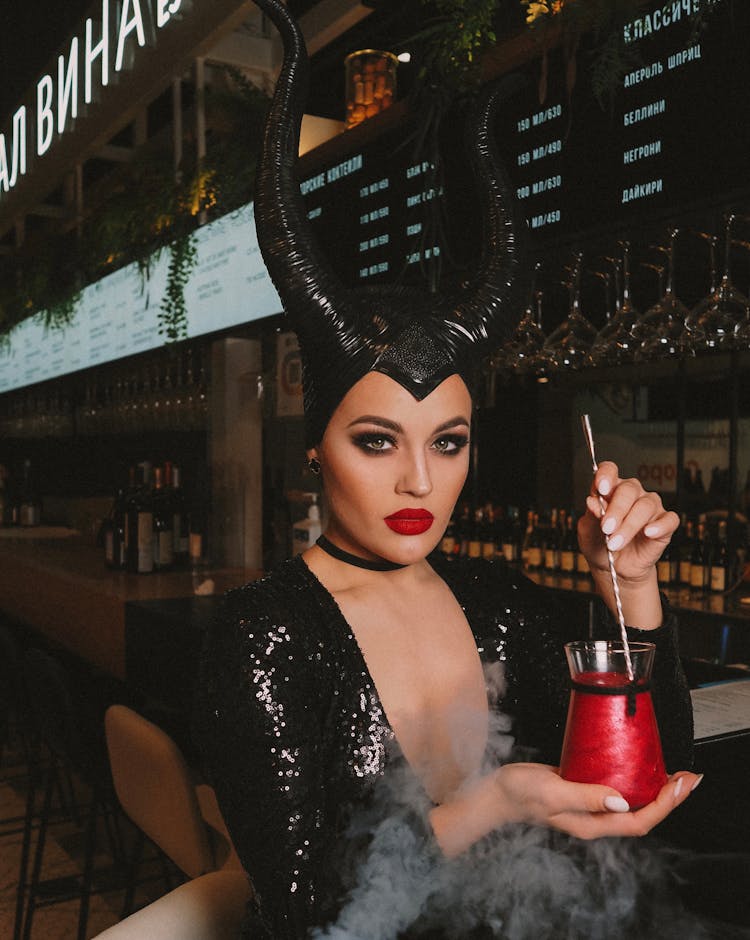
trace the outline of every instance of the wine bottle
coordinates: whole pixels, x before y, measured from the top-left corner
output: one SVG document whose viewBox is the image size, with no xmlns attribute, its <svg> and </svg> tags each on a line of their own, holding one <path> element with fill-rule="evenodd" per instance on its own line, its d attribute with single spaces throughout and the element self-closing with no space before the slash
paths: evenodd
<svg viewBox="0 0 750 940">
<path fill-rule="evenodd" d="M 183 566 L 187 564 L 189 553 L 189 519 L 182 484 L 182 476 L 180 468 L 174 465 L 168 464 L 164 467 L 167 474 L 165 481 L 170 498 L 173 523 L 173 547 L 174 561 L 176 565 Z"/>
<path fill-rule="evenodd" d="M 693 525 L 692 521 L 686 521 L 684 529 L 684 534 L 679 546 L 679 585 L 689 587 L 691 583 L 691 563 L 694 545 L 693 530 Z"/>
<path fill-rule="evenodd" d="M 674 545 L 671 540 L 666 546 L 656 565 L 657 571 L 657 578 L 660 585 L 665 587 L 675 583 L 676 579 L 674 575 L 678 569 L 676 561 L 676 550 Z"/>
<path fill-rule="evenodd" d="M 155 467 L 154 472 L 154 484 L 151 496 L 153 527 L 153 565 L 156 570 L 168 570 L 173 567 L 174 557 L 173 511 L 170 496 L 164 486 L 164 475 L 161 467 Z"/>
<path fill-rule="evenodd" d="M 522 541 L 518 507 L 513 506 L 509 506 L 507 522 L 503 529 L 501 547 L 502 545 L 502 553 L 506 561 L 510 563 L 515 563 L 519 560 Z"/>
<path fill-rule="evenodd" d="M 454 518 L 451 517 L 441 540 L 441 551 L 444 556 L 449 557 L 453 557 L 456 543 L 456 526 Z"/>
<path fill-rule="evenodd" d="M 708 582 L 707 573 L 710 569 L 709 557 L 710 551 L 704 522 L 700 521 L 698 525 L 697 535 L 693 541 L 690 562 L 690 588 L 696 591 L 704 591 Z"/>
<path fill-rule="evenodd" d="M 481 532 L 483 521 L 483 509 L 477 508 L 474 512 L 473 522 L 470 533 L 468 545 L 468 556 L 471 558 L 479 558 L 482 554 L 482 547 Z"/>
<path fill-rule="evenodd" d="M 574 573 L 576 568 L 577 540 L 575 530 L 575 519 L 572 512 L 567 515 L 565 527 L 560 549 L 560 570 L 567 573 Z"/>
<path fill-rule="evenodd" d="M 560 549 L 558 525 L 558 509 L 552 509 L 549 522 L 544 533 L 544 566 L 545 570 L 551 573 L 556 573 L 559 569 L 559 555 Z"/>
<path fill-rule="evenodd" d="M 154 568 L 153 523 L 153 513 L 150 484 L 150 464 L 141 462 L 136 469 L 134 489 L 128 500 L 127 507 L 127 568 L 132 572 L 142 574 L 151 573 Z"/>
<path fill-rule="evenodd" d="M 529 567 L 529 549 L 534 527 L 534 512 L 530 508 L 527 512 L 526 526 L 521 545 L 521 561 L 524 568 Z"/>
<path fill-rule="evenodd" d="M 491 559 L 495 557 L 496 549 L 495 535 L 496 531 L 495 510 L 492 503 L 487 503 L 484 510 L 480 528 L 481 554 L 483 558 Z"/>
<path fill-rule="evenodd" d="M 471 525 L 470 508 L 468 503 L 463 503 L 461 513 L 458 525 L 457 538 L 457 550 L 453 552 L 461 557 L 468 557 Z"/>
<path fill-rule="evenodd" d="M 24 461 L 22 482 L 19 497 L 19 525 L 29 527 L 39 525 L 41 514 L 41 502 L 36 493 L 31 467 L 31 460 L 27 458 Z"/>
<path fill-rule="evenodd" d="M 542 568 L 544 557 L 544 550 L 542 534 L 539 525 L 539 518 L 537 513 L 533 513 L 532 518 L 532 527 L 529 535 L 527 547 L 527 567 L 531 570 L 538 570 Z"/>
<path fill-rule="evenodd" d="M 192 569 L 199 568 L 204 562 L 207 551 L 207 515 L 204 505 L 198 501 L 194 501 L 191 505 L 189 517 L 190 522 L 189 533 L 189 563 Z"/>
<path fill-rule="evenodd" d="M 711 559 L 710 574 L 710 590 L 715 593 L 721 593 L 727 590 L 731 583 L 731 568 L 729 551 L 727 541 L 727 525 L 726 521 L 720 521 L 718 528 L 718 538 L 716 548 Z"/>
<path fill-rule="evenodd" d="M 119 488 L 116 495 L 108 518 L 105 522 L 104 531 L 104 540 L 105 562 L 108 567 L 117 570 L 125 568 L 126 564 L 125 520 L 126 508 L 126 493 L 123 488 Z"/>
</svg>

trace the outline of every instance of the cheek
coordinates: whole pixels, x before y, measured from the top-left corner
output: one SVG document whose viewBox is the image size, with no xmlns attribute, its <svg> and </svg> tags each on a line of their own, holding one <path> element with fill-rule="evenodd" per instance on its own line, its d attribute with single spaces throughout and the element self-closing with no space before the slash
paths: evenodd
<svg viewBox="0 0 750 940">
<path fill-rule="evenodd" d="M 439 462 L 433 476 L 433 484 L 435 493 L 444 499 L 446 513 L 450 514 L 463 488 L 468 474 L 469 460 L 468 454 L 465 449 L 457 458 L 437 458 Z"/>
<path fill-rule="evenodd" d="M 366 511 L 373 503 L 377 503 L 377 493 L 383 484 L 383 473 L 378 471 L 376 464 L 380 462 L 375 459 L 357 459 L 355 455 L 351 460 L 339 461 L 329 467 L 328 472 L 324 477 L 324 486 L 330 509 L 338 515 L 348 512 Z"/>
</svg>

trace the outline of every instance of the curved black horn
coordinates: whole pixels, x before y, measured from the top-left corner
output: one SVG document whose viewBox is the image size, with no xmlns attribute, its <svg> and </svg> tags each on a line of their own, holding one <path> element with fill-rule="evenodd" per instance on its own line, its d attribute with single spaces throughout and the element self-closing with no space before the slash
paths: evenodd
<svg viewBox="0 0 750 940">
<path fill-rule="evenodd" d="M 283 42 L 284 58 L 267 119 L 256 184 L 255 216 L 259 245 L 270 275 L 302 343 L 309 337 L 317 337 L 317 343 L 326 320 L 332 320 L 331 338 L 335 342 L 341 331 L 336 305 L 346 292 L 313 237 L 295 173 L 299 144 L 300 125 L 307 96 L 309 66 L 303 37 L 297 24 L 284 5 L 276 0 L 255 0 L 279 30 Z"/>
<path fill-rule="evenodd" d="M 458 297 L 453 296 L 440 312 L 454 349 L 458 350 L 466 344 L 489 348 L 510 336 L 520 315 L 524 290 L 522 272 L 522 259 L 525 253 L 527 238 L 527 225 L 519 215 L 512 184 L 500 160 L 492 131 L 492 124 L 498 100 L 507 96 L 513 78 L 492 83 L 481 92 L 468 123 L 467 138 L 472 142 L 470 157 L 481 204 L 484 227 L 485 252 L 484 259 L 471 284 Z"/>
</svg>

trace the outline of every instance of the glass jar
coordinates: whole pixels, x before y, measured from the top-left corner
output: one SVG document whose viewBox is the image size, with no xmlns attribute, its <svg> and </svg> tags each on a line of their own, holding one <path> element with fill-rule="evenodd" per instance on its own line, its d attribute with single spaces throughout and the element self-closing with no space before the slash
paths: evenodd
<svg viewBox="0 0 750 940">
<path fill-rule="evenodd" d="M 346 81 L 346 129 L 356 126 L 366 119 L 374 116 L 389 108 L 395 99 L 398 58 L 391 52 L 369 49 L 351 52 L 345 59 Z"/>
<path fill-rule="evenodd" d="M 667 779 L 659 734 L 650 691 L 650 681 L 655 649 L 653 643 L 630 643 L 629 648 L 634 680 L 629 681 L 624 647 L 621 642 L 601 641 L 576 641 L 565 645 L 572 686 L 560 767 L 561 777 L 576 782 L 602 784 L 616 789 L 634 810 L 654 800 Z"/>
</svg>

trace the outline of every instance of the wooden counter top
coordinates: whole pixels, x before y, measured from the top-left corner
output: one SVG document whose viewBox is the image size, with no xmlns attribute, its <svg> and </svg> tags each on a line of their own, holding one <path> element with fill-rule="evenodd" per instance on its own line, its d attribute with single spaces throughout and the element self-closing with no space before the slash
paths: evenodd
<svg viewBox="0 0 750 940">
<path fill-rule="evenodd" d="M 0 610 L 12 618 L 22 622 L 116 678 L 124 680 L 126 676 L 125 641 L 125 603 L 130 602 L 194 596 L 196 588 L 209 589 L 213 580 L 213 593 L 219 593 L 258 577 L 260 572 L 240 569 L 202 569 L 196 573 L 186 570 L 140 575 L 110 570 L 105 566 L 101 551 L 80 537 L 56 538 L 34 537 L 26 530 L 20 530 L 16 538 L 5 529 L 0 544 Z"/>
</svg>

